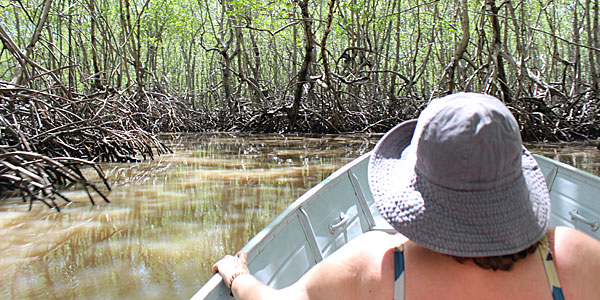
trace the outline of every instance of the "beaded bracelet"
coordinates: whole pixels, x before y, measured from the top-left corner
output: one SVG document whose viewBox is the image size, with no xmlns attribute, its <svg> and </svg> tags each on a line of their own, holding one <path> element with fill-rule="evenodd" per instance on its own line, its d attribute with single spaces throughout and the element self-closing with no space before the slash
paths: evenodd
<svg viewBox="0 0 600 300">
<path fill-rule="evenodd" d="M 235 273 L 231 276 L 229 289 L 230 291 L 230 296 L 234 297 L 232 290 L 232 285 L 234 280 L 239 276 L 245 274 L 250 274 L 246 271 L 240 271 L 236 273 Z"/>
</svg>

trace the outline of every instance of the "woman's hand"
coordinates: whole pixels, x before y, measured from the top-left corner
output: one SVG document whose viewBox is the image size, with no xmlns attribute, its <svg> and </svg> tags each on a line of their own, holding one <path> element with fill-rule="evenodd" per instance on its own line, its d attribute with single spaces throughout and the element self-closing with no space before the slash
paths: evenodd
<svg viewBox="0 0 600 300">
<path fill-rule="evenodd" d="M 222 277 L 225 284 L 228 289 L 232 289 L 231 288 L 232 283 L 237 276 L 244 274 L 250 274 L 249 270 L 247 266 L 247 253 L 243 252 L 238 252 L 235 256 L 227 255 L 213 265 L 212 272 L 214 274 L 219 273 Z"/>
</svg>

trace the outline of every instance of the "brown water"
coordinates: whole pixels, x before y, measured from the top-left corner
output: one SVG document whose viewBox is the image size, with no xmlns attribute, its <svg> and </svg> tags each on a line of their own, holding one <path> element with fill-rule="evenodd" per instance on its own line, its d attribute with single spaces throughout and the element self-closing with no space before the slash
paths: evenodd
<svg viewBox="0 0 600 300">
<path fill-rule="evenodd" d="M 529 144 L 526 145 L 531 151 L 576 167 L 587 172 L 600 176 L 600 150 L 595 147 L 600 143 L 596 142 L 592 143 L 586 142 L 576 142 L 572 143 L 559 143 L 545 144 L 541 143 Z"/>
<path fill-rule="evenodd" d="M 165 136 L 176 152 L 172 155 L 165 155 L 151 162 L 102 166 L 112 182 L 111 203 L 91 206 L 82 191 L 74 190 L 66 193 L 77 202 L 64 207 L 62 213 L 57 213 L 38 203 L 31 212 L 17 198 L 0 202 L 0 299 L 189 299 L 209 277 L 211 264 L 226 253 L 234 253 L 296 198 L 342 165 L 372 148 L 378 137 L 359 135 L 304 137 L 300 136 L 211 134 L 205 135 Z M 528 145 L 531 150 L 600 174 L 600 152 L 590 144 Z"/>
</svg>

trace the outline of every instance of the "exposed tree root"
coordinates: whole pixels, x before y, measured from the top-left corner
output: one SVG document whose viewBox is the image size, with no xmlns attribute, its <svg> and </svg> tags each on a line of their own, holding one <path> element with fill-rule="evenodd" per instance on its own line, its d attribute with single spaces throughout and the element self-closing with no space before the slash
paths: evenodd
<svg viewBox="0 0 600 300">
<path fill-rule="evenodd" d="M 91 203 L 94 204 L 94 193 L 108 203 L 106 193 L 111 187 L 97 162 L 134 162 L 152 158 L 156 155 L 171 152 L 169 148 L 156 138 L 151 132 L 182 131 L 199 131 L 199 126 L 191 121 L 191 111 L 181 102 L 171 97 L 159 93 L 149 92 L 137 93 L 119 92 L 111 89 L 91 95 L 72 94 L 70 98 L 60 96 L 60 92 L 32 89 L 0 81 L 0 196 L 18 194 L 31 206 L 36 200 L 50 207 L 59 210 L 58 200 L 71 201 L 59 191 L 70 184 L 78 184 L 85 190 Z M 98 186 L 85 177 L 81 171 L 82 167 L 94 168 L 104 188 Z"/>
</svg>

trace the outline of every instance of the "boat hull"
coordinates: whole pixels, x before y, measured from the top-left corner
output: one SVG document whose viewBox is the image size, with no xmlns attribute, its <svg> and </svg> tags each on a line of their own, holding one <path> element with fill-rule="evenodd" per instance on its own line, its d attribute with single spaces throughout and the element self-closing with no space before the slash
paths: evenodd
<svg viewBox="0 0 600 300">
<path fill-rule="evenodd" d="M 339 169 L 299 198 L 253 238 L 240 250 L 248 253 L 248 266 L 253 275 L 263 282 L 275 288 L 283 288 L 298 280 L 305 272 L 348 242 L 362 233 L 373 230 L 394 231 L 392 227 L 379 215 L 367 182 L 367 168 L 370 152 Z M 552 201 L 552 215 L 551 226 L 566 226 L 576 228 L 600 240 L 600 232 L 597 227 L 600 216 L 600 178 L 547 158 L 535 155 L 547 181 Z M 192 298 L 193 300 L 208 299 L 232 299 L 220 276 L 215 274 Z"/>
</svg>

